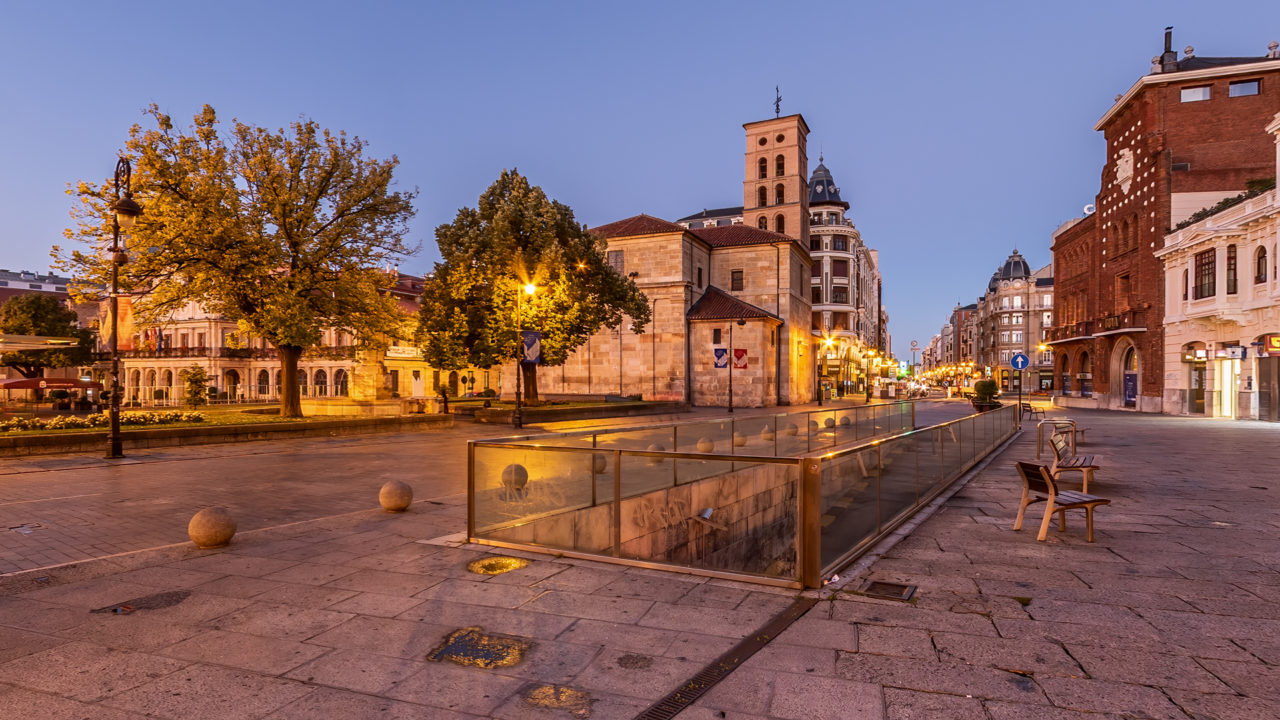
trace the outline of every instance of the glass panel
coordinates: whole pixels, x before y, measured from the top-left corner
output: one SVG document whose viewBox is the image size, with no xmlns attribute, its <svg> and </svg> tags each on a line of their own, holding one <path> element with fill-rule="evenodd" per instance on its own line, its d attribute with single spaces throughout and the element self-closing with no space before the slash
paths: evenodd
<svg viewBox="0 0 1280 720">
<path fill-rule="evenodd" d="M 891 524 L 894 519 L 913 508 L 917 501 L 917 456 L 916 447 L 920 440 L 918 436 L 914 435 L 884 443 L 879 446 L 881 472 L 879 496 L 881 529 Z"/>
<path fill-rule="evenodd" d="M 558 548 L 575 549 L 572 532 L 546 524 L 535 527 L 529 520 L 570 510 L 592 507 L 593 453 L 588 450 L 553 450 L 545 448 L 496 448 L 477 445 L 475 449 L 474 482 L 475 527 L 477 536 L 516 542 L 533 543 Z M 612 494 L 612 476 L 606 460 L 604 471 L 608 471 L 607 496 L 593 498 L 598 506 L 607 503 Z M 600 468 L 597 459 L 593 467 Z"/>
<path fill-rule="evenodd" d="M 877 485 L 879 472 L 878 451 L 873 447 L 822 463 L 820 515 L 821 534 L 820 549 L 821 564 L 824 568 L 843 554 L 876 534 L 879 522 L 877 496 Z"/>
</svg>

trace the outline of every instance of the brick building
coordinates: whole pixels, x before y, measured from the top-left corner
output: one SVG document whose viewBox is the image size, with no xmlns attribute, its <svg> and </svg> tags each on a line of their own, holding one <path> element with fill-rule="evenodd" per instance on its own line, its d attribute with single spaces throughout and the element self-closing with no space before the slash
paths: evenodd
<svg viewBox="0 0 1280 720">
<path fill-rule="evenodd" d="M 1055 374 L 1063 380 L 1054 401 L 1064 406 L 1118 408 L 1160 413 L 1164 394 L 1163 332 L 1164 300 L 1162 264 L 1154 255 L 1170 228 L 1220 200 L 1246 191 L 1252 181 L 1275 176 L 1273 139 L 1262 129 L 1280 108 L 1280 50 L 1275 42 L 1262 57 L 1198 57 L 1189 46 L 1181 60 L 1172 49 L 1171 31 L 1166 31 L 1164 53 L 1153 59 L 1151 71 L 1121 94 L 1094 127 L 1107 138 L 1106 160 L 1091 213 L 1058 229 L 1053 244 L 1058 316 L 1050 340 L 1055 356 Z"/>
</svg>

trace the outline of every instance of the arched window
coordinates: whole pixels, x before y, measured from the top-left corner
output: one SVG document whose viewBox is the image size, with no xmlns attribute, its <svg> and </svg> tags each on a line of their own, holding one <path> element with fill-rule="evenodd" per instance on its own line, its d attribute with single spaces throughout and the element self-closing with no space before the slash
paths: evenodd
<svg viewBox="0 0 1280 720">
<path fill-rule="evenodd" d="M 767 188 L 763 185 L 758 188 L 758 207 L 765 207 L 768 203 L 767 204 L 768 197 Z"/>
<path fill-rule="evenodd" d="M 781 205 L 785 203 L 785 188 L 783 184 L 777 184 L 775 187 L 775 204 Z"/>
<path fill-rule="evenodd" d="M 761 157 L 758 161 L 758 175 L 759 179 L 763 179 L 767 178 L 768 163 L 766 157 Z"/>
<path fill-rule="evenodd" d="M 299 393 L 301 397 L 309 397 L 307 389 L 308 389 L 308 371 L 298 368 L 297 377 L 299 389 Z"/>
<path fill-rule="evenodd" d="M 758 229 L 764 230 L 768 230 L 768 222 L 766 216 L 762 215 L 758 217 L 757 224 Z"/>
<path fill-rule="evenodd" d="M 775 176 L 780 177 L 785 176 L 785 159 L 783 155 L 780 154 L 776 156 L 775 163 Z"/>
<path fill-rule="evenodd" d="M 166 370 L 163 374 L 163 385 L 166 387 L 172 387 L 174 383 L 174 374 L 172 370 Z"/>
<path fill-rule="evenodd" d="M 348 374 L 346 370 L 342 369 L 337 369 L 334 373 L 334 392 L 335 396 L 345 397 L 348 393 Z"/>
<path fill-rule="evenodd" d="M 257 392 L 259 396 L 268 396 L 270 391 L 270 372 L 264 369 L 258 373 L 257 384 Z"/>
<path fill-rule="evenodd" d="M 785 233 L 785 220 L 783 214 L 779 214 L 775 216 L 775 231 L 779 233 Z"/>
<path fill-rule="evenodd" d="M 1266 247 L 1259 247 L 1256 253 L 1255 260 L 1255 284 L 1263 283 L 1267 281 L 1267 276 L 1268 268 Z"/>
<path fill-rule="evenodd" d="M 314 377 L 315 393 L 318 396 L 327 396 L 328 390 L 327 373 L 322 369 L 317 369 Z"/>
</svg>

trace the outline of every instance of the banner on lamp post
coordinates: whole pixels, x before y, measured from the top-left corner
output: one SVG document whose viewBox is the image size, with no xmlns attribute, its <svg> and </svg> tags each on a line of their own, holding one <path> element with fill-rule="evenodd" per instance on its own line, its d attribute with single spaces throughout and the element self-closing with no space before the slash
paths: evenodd
<svg viewBox="0 0 1280 720">
<path fill-rule="evenodd" d="M 537 331 L 522 331 L 522 363 L 527 364 L 540 364 L 541 360 L 541 334 Z"/>
</svg>

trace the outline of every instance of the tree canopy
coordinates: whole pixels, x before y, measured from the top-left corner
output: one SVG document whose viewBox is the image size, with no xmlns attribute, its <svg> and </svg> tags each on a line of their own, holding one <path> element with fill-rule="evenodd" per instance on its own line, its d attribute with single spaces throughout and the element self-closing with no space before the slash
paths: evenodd
<svg viewBox="0 0 1280 720">
<path fill-rule="evenodd" d="M 0 354 L 0 364 L 13 368 L 26 378 L 41 377 L 44 369 L 88 365 L 92 363 L 92 332 L 79 328 L 77 314 L 67 306 L 63 299 L 47 293 L 32 292 L 13 297 L 0 306 L 0 332 L 19 335 L 32 335 L 54 337 L 77 337 L 80 341 L 77 345 L 48 350 L 17 351 Z"/>
<path fill-rule="evenodd" d="M 650 316 L 649 302 L 630 277 L 624 277 L 608 263 L 604 239 L 592 235 L 577 223 L 570 207 L 550 199 L 515 170 L 505 171 L 480 197 L 476 208 L 461 208 L 453 222 L 436 228 L 436 237 L 442 259 L 426 283 L 419 332 L 426 359 L 435 367 L 454 369 L 468 366 L 487 367 L 515 360 L 520 345 L 516 317 L 518 301 L 522 329 L 541 331 L 542 363 L 558 366 L 602 327 L 616 328 L 629 316 L 634 332 L 641 333 Z M 537 399 L 536 372 L 526 365 L 524 375 L 530 399 Z M 530 283 L 537 289 L 531 296 L 522 289 Z"/>
<path fill-rule="evenodd" d="M 301 120 L 275 131 L 234 121 L 228 132 L 220 129 L 215 110 L 207 104 L 186 131 L 179 128 L 153 104 L 148 111 L 155 128 L 131 127 L 125 153 L 134 162 L 133 189 L 145 211 L 126 240 L 129 262 L 122 268 L 121 291 L 137 293 L 133 308 L 142 322 L 157 322 L 191 301 L 235 321 L 243 333 L 262 338 L 278 350 L 282 364 L 281 415 L 300 416 L 296 363 L 304 350 L 317 345 L 325 328 L 350 332 L 361 345 L 377 345 L 404 333 L 405 319 L 385 291 L 394 281 L 385 269 L 413 252 L 404 241 L 416 191 L 392 191 L 396 156 L 383 161 L 365 156 L 366 142 L 321 128 L 312 120 Z M 81 182 L 69 191 L 80 200 L 72 211 L 77 223 L 64 234 L 89 246 L 67 252 L 55 247 L 54 257 L 80 280 L 74 291 L 82 296 L 96 297 L 107 284 L 112 263 L 102 238 L 111 238 L 112 185 Z"/>
</svg>

